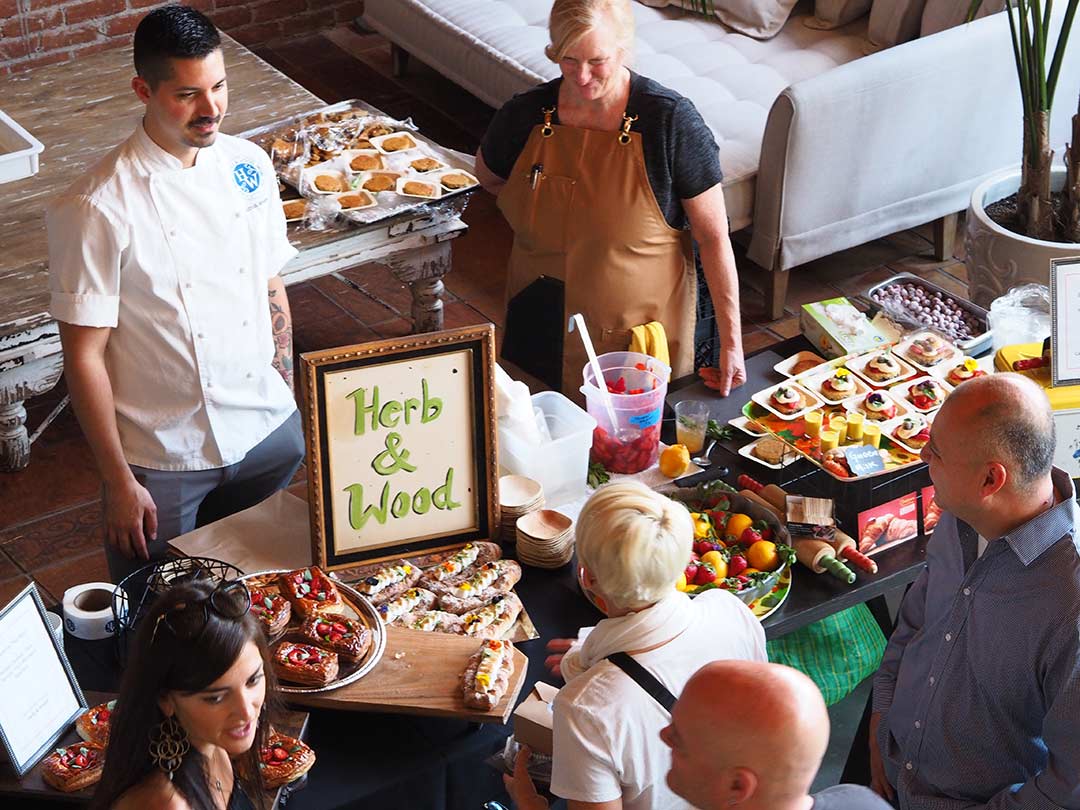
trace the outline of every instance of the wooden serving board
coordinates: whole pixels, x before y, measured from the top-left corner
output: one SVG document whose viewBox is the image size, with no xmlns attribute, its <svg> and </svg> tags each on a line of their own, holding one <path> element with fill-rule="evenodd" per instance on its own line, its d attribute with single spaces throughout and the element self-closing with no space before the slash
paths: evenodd
<svg viewBox="0 0 1080 810">
<path fill-rule="evenodd" d="M 461 680 L 469 658 L 480 648 L 481 639 L 448 634 L 424 632 L 390 625 L 386 627 L 387 639 L 384 655 L 375 668 L 358 681 L 338 689 L 314 694 L 288 696 L 289 702 L 305 706 L 364 712 L 384 712 L 452 718 L 484 723 L 506 723 L 524 683 L 528 659 L 516 646 L 514 652 L 515 667 L 507 694 L 493 710 L 485 712 L 467 708 L 463 702 Z"/>
</svg>

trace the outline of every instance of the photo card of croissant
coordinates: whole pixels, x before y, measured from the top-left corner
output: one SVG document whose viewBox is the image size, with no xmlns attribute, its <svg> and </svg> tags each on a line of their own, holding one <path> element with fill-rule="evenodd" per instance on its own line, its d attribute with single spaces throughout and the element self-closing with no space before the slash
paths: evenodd
<svg viewBox="0 0 1080 810">
<path fill-rule="evenodd" d="M 858 515 L 858 546 L 860 551 L 871 556 L 886 549 L 915 538 L 919 534 L 917 518 L 918 502 L 918 492 L 913 492 L 862 512 Z"/>
</svg>

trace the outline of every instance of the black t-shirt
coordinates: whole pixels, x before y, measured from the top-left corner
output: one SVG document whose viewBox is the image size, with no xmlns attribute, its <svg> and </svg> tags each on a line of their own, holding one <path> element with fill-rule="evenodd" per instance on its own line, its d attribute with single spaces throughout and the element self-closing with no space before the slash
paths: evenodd
<svg viewBox="0 0 1080 810">
<path fill-rule="evenodd" d="M 631 71 L 630 91 L 626 113 L 639 116 L 631 131 L 641 132 L 644 161 L 649 182 L 661 210 L 672 227 L 682 230 L 687 224 L 681 200 L 695 197 L 720 182 L 723 176 L 718 155 L 718 147 L 710 130 L 690 100 L 652 80 Z M 488 168 L 501 178 L 508 178 L 534 127 L 543 122 L 543 109 L 557 105 L 560 77 L 514 96 L 497 111 L 486 132 L 481 147 L 481 153 Z M 557 111 L 553 122 L 558 123 Z"/>
<path fill-rule="evenodd" d="M 892 810 L 892 806 L 868 788 L 854 785 L 838 785 L 826 789 L 813 795 L 813 810 Z"/>
</svg>

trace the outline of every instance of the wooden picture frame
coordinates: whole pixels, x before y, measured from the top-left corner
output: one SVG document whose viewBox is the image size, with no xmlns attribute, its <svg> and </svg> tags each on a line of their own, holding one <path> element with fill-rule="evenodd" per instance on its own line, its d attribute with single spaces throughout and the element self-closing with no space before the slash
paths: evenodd
<svg viewBox="0 0 1080 810">
<path fill-rule="evenodd" d="M 4 696 L 0 710 L 0 744 L 15 773 L 21 778 L 47 754 L 87 707 L 87 703 L 64 649 L 54 634 L 35 583 L 31 582 L 0 611 L 0 683 Z M 13 657 L 8 654 L 12 646 L 18 646 L 21 656 Z"/>
<path fill-rule="evenodd" d="M 437 550 L 492 537 L 498 526 L 496 419 L 494 395 L 495 328 L 488 324 L 307 353 L 301 355 L 305 408 L 312 557 L 316 565 L 328 570 Z"/>
</svg>

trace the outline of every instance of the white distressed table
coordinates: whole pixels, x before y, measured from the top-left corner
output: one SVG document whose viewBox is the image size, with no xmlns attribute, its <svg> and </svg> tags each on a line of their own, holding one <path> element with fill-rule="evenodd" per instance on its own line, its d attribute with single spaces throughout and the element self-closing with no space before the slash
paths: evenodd
<svg viewBox="0 0 1080 810">
<path fill-rule="evenodd" d="M 129 86 L 133 73 L 130 47 L 97 54 L 78 61 L 12 74 L 0 82 L 0 107 L 45 144 L 39 175 L 0 186 L 0 471 L 22 470 L 29 462 L 30 440 L 25 423 L 25 401 L 50 390 L 62 374 L 63 364 L 58 327 L 48 314 L 47 248 L 44 214 L 48 198 L 63 190 L 114 146 L 126 139 L 141 117 L 142 107 Z M 450 240 L 466 233 L 467 227 L 458 217 L 432 214 L 422 208 L 373 225 L 317 232 L 290 230 L 290 239 L 301 253 L 281 272 L 288 285 L 372 262 L 381 262 L 412 289 L 414 330 L 427 332 L 443 328 L 443 276 L 450 270 Z M 322 106 L 324 102 L 227 37 L 222 37 L 230 88 L 230 110 L 222 129 L 235 134 Z"/>
</svg>

